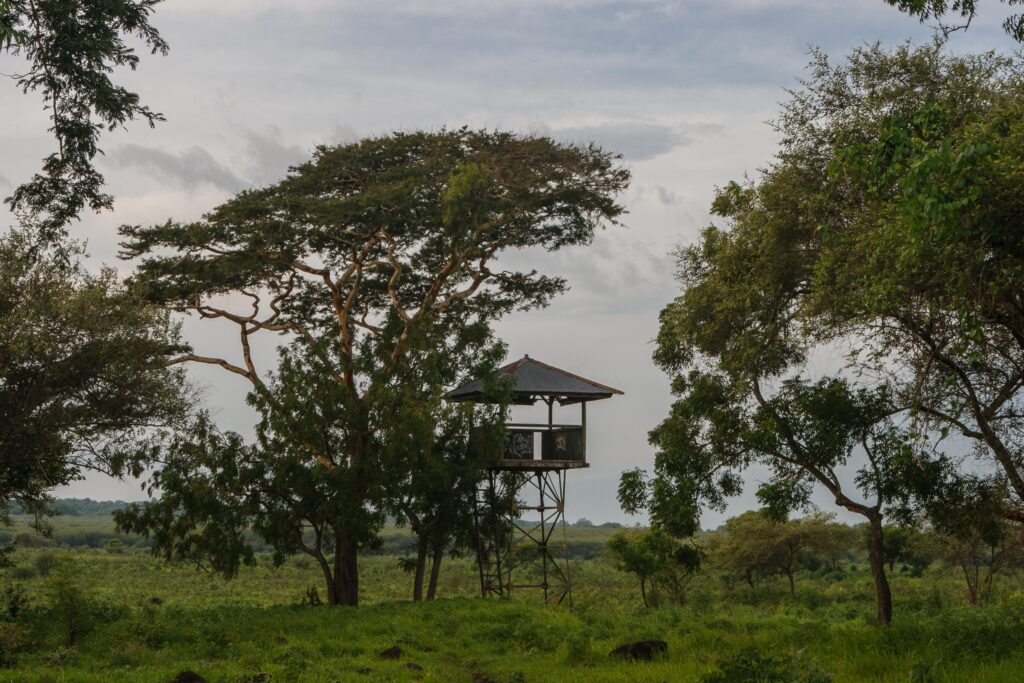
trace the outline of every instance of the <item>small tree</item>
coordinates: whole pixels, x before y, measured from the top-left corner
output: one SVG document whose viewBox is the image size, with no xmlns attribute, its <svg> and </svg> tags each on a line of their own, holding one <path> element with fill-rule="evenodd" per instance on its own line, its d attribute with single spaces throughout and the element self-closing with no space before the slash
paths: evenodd
<svg viewBox="0 0 1024 683">
<path fill-rule="evenodd" d="M 922 531 L 914 526 L 902 525 L 886 525 L 884 529 L 883 542 L 883 554 L 890 571 L 894 571 L 897 564 L 902 564 L 909 568 L 914 575 L 919 575 L 931 564 L 933 557 L 925 548 L 928 544 Z M 864 539 L 868 539 L 869 529 L 864 527 Z"/>
<path fill-rule="evenodd" d="M 722 529 L 712 534 L 709 540 L 709 555 L 710 565 L 726 575 L 731 581 L 731 577 L 741 578 L 754 590 L 755 580 L 773 572 L 780 535 L 779 524 L 760 512 L 748 511 L 738 516 L 728 519 Z"/>
<path fill-rule="evenodd" d="M 656 527 L 638 533 L 622 531 L 616 533 L 607 545 L 619 569 L 636 575 L 640 581 L 642 598 L 645 608 L 651 604 L 648 597 L 657 595 L 659 589 L 666 591 L 674 601 L 680 604 L 686 604 L 686 589 L 699 569 L 701 562 L 701 553 L 694 545 L 682 543 Z M 652 590 L 649 596 L 648 587 Z"/>
<path fill-rule="evenodd" d="M 749 511 L 728 520 L 723 529 L 712 535 L 709 554 L 712 564 L 729 575 L 742 577 L 753 590 L 755 578 L 776 574 L 787 576 L 790 593 L 795 593 L 795 575 L 798 570 L 814 566 L 822 560 L 829 561 L 850 549 L 850 527 L 833 522 L 831 516 L 818 513 L 796 520 L 780 520 L 763 511 Z"/>
<path fill-rule="evenodd" d="M 963 477 L 951 482 L 945 493 L 946 499 L 941 506 L 933 507 L 931 519 L 935 533 L 933 541 L 939 555 L 949 564 L 960 568 L 964 576 L 970 604 L 975 605 L 987 600 L 997 576 L 1011 569 L 1024 566 L 1024 533 L 1018 523 L 1007 521 L 1005 512 L 1010 495 L 1005 484 L 999 485 L 973 477 Z"/>
</svg>

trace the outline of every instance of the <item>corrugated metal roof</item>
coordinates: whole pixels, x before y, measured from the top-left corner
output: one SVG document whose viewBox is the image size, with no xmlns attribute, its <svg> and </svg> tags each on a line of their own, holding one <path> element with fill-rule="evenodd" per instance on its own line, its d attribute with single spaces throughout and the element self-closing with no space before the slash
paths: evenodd
<svg viewBox="0 0 1024 683">
<path fill-rule="evenodd" d="M 527 355 L 521 359 L 499 369 L 498 374 L 511 375 L 514 379 L 512 392 L 514 397 L 523 398 L 542 396 L 553 396 L 571 399 L 594 400 L 606 398 L 623 392 L 533 359 Z M 484 383 L 482 379 L 476 379 L 450 392 L 447 397 L 452 400 L 471 400 L 479 397 L 483 391 Z"/>
</svg>

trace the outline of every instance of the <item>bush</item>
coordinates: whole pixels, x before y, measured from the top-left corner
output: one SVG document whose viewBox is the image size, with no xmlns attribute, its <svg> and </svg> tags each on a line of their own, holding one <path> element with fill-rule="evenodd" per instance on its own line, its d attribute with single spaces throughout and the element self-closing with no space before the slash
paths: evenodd
<svg viewBox="0 0 1024 683">
<path fill-rule="evenodd" d="M 60 564 L 49 583 L 49 589 L 51 601 L 51 609 L 56 622 L 61 625 L 68 648 L 73 647 L 81 636 L 85 634 L 93 623 L 93 612 L 95 607 L 81 585 L 79 572 L 76 566 L 67 561 Z"/>
<path fill-rule="evenodd" d="M 14 622 L 23 614 L 26 609 L 28 604 L 28 600 L 23 588 L 19 585 L 9 585 L 5 590 L 3 596 L 3 612 L 0 616 L 0 621 Z"/>
<path fill-rule="evenodd" d="M 37 534 L 23 532 L 14 537 L 14 545 L 23 548 L 38 548 L 50 546 L 51 544 L 49 540 Z"/>
<path fill-rule="evenodd" d="M 18 624 L 12 622 L 0 621 L 0 667 L 4 668 L 8 668 L 14 665 L 14 655 L 20 650 L 24 643 L 23 634 Z"/>
<path fill-rule="evenodd" d="M 38 554 L 35 560 L 35 567 L 38 575 L 44 577 L 48 576 L 51 572 L 60 562 L 58 556 L 52 552 L 45 552 Z"/>
<path fill-rule="evenodd" d="M 720 662 L 718 671 L 707 674 L 701 679 L 703 683 L 832 683 L 832 675 L 823 671 L 812 662 L 805 660 L 800 652 L 795 655 L 783 654 L 771 656 L 762 655 L 756 648 L 746 648 Z"/>
<path fill-rule="evenodd" d="M 566 659 L 569 664 L 578 664 L 586 662 L 590 657 L 592 653 L 591 643 L 590 638 L 583 634 L 573 634 L 567 638 L 566 642 L 567 650 L 567 655 Z"/>
<path fill-rule="evenodd" d="M 30 566 L 18 566 L 8 570 L 8 575 L 13 579 L 21 581 L 33 579 L 37 574 L 36 568 Z"/>
</svg>

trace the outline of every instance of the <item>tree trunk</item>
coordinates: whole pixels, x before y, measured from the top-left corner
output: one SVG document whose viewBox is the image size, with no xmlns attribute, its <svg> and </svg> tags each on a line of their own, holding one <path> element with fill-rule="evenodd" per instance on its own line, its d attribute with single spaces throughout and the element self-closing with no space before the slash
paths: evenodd
<svg viewBox="0 0 1024 683">
<path fill-rule="evenodd" d="M 329 605 L 358 606 L 358 577 L 357 554 L 358 544 L 353 540 L 341 534 L 335 534 L 335 544 L 332 590 L 329 589 Z"/>
<path fill-rule="evenodd" d="M 434 546 L 431 570 L 427 595 L 427 600 L 434 600 L 436 595 L 436 590 L 442 562 L 444 554 L 444 541 L 437 541 Z"/>
<path fill-rule="evenodd" d="M 969 602 L 971 606 L 977 606 L 979 603 L 979 583 L 977 570 L 971 571 L 972 569 L 967 560 L 961 560 L 961 564 L 965 578 L 968 590 Z"/>
<path fill-rule="evenodd" d="M 423 588 L 426 562 L 428 549 L 426 538 L 420 535 L 417 545 L 417 555 L 414 579 L 413 596 L 413 601 L 421 601 L 423 598 Z"/>
<path fill-rule="evenodd" d="M 785 572 L 787 576 L 789 584 L 789 588 L 791 596 L 795 594 L 795 584 L 793 572 L 791 569 L 786 569 Z"/>
<path fill-rule="evenodd" d="M 645 607 L 649 607 L 648 602 L 646 591 L 646 578 L 641 577 L 641 588 L 643 603 Z"/>
<path fill-rule="evenodd" d="M 752 579 L 752 573 L 750 569 L 748 569 L 745 574 L 745 578 L 747 583 L 752 590 L 756 589 L 754 583 Z"/>
<path fill-rule="evenodd" d="M 870 565 L 875 584 L 876 596 L 876 619 L 879 624 L 889 624 L 892 619 L 892 599 L 891 590 L 885 572 L 885 563 L 883 551 L 883 542 L 882 519 L 881 514 L 876 514 L 869 517 L 870 539 Z"/>
</svg>

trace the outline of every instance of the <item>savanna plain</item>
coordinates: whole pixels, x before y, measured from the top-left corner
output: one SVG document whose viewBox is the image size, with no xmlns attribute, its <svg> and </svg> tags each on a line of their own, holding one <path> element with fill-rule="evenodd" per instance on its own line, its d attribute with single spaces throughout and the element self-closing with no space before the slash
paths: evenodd
<svg viewBox="0 0 1024 683">
<path fill-rule="evenodd" d="M 686 605 L 664 600 L 644 608 L 636 577 L 619 570 L 604 546 L 619 529 L 573 525 L 567 531 L 574 588 L 572 605 L 545 606 L 533 592 L 523 591 L 508 600 L 480 598 L 477 572 L 471 558 L 455 558 L 444 564 L 435 601 L 412 603 L 409 576 L 398 561 L 414 547 L 407 530 L 388 528 L 379 552 L 361 557 L 361 605 L 357 608 L 316 606 L 320 576 L 311 561 L 292 557 L 277 567 L 267 552 L 230 582 L 201 568 L 154 558 L 141 538 L 117 535 L 108 515 L 58 516 L 50 539 L 29 535 L 24 517 L 6 532 L 22 544 L 3 576 L 5 618 L 0 623 L 0 681 L 172 681 L 184 671 L 195 671 L 208 681 L 532 681 L 912 681 L 1024 681 L 1024 580 L 1017 574 L 1003 575 L 981 606 L 969 606 L 962 576 L 955 567 L 937 561 L 920 572 L 897 566 L 891 575 L 896 615 L 888 627 L 875 626 L 872 580 L 864 558 L 853 549 L 835 565 L 797 572 L 792 595 L 786 577 L 766 577 L 751 587 L 702 570 L 688 587 Z M 648 663 L 609 657 L 617 645 L 644 639 L 664 639 L 669 650 Z M 390 659 L 380 654 L 397 646 Z"/>
</svg>

